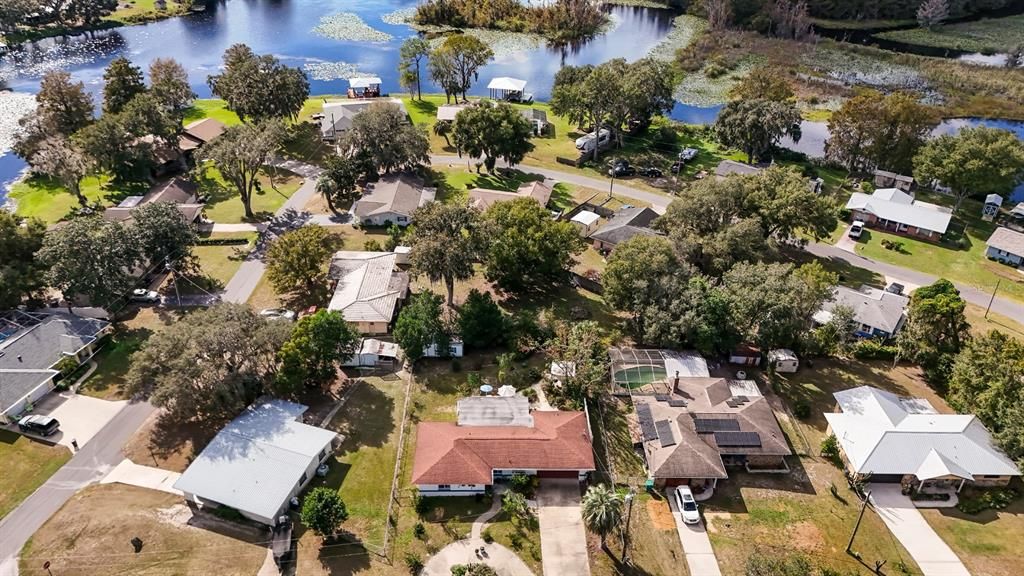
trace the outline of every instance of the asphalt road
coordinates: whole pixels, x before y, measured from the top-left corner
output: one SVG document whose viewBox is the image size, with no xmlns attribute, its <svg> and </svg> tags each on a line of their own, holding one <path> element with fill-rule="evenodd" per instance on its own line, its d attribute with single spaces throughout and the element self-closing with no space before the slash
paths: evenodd
<svg viewBox="0 0 1024 576">
<path fill-rule="evenodd" d="M 18 576 L 17 556 L 24 545 L 35 532 L 80 489 L 102 478 L 124 458 L 120 450 L 132 435 L 156 409 L 147 402 L 139 402 L 128 405 L 122 410 L 45 483 L 9 514 L 0 521 L 0 576 Z M 46 559 L 38 559 L 41 564 Z"/>
</svg>

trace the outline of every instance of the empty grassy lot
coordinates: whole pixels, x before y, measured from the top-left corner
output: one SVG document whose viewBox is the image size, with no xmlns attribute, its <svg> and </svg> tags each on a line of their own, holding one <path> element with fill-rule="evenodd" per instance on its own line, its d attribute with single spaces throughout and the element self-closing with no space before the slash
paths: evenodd
<svg viewBox="0 0 1024 576">
<path fill-rule="evenodd" d="M 20 573 L 26 576 L 48 575 L 42 567 L 45 560 L 51 561 L 51 574 L 87 576 L 105 576 L 113 574 L 129 574 L 143 576 L 165 576 L 191 574 L 215 574 L 225 576 L 251 576 L 258 571 L 266 555 L 266 546 L 259 544 L 268 538 L 264 530 L 222 521 L 207 514 L 193 515 L 179 496 L 120 484 L 93 485 L 80 491 L 38 530 L 21 552 Z M 136 537 L 142 540 L 142 549 L 136 554 L 130 541 Z"/>
<path fill-rule="evenodd" d="M 976 21 L 939 26 L 934 30 L 919 28 L 883 32 L 874 36 L 882 39 L 924 46 L 985 53 L 1008 52 L 1024 44 L 1024 15 L 1015 15 L 1001 18 L 983 19 Z"/>
<path fill-rule="evenodd" d="M 19 434 L 5 430 L 0 430 L 0 462 L 3 462 L 4 471 L 0 476 L 0 519 L 5 516 L 40 486 L 65 463 L 70 459 L 71 454 L 64 446 L 54 446 L 31 440 Z"/>
<path fill-rule="evenodd" d="M 971 573 L 980 576 L 1014 576 L 1021 573 L 1019 543 L 1024 541 L 1024 500 L 1017 500 L 1005 509 L 998 511 L 989 510 L 973 516 L 964 514 L 955 509 L 940 509 L 922 510 L 923 515 L 940 536 L 962 559 Z"/>
</svg>

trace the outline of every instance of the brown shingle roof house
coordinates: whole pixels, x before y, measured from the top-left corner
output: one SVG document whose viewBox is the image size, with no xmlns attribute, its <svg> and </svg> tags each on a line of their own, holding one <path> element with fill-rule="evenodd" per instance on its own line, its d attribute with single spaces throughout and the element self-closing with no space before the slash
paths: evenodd
<svg viewBox="0 0 1024 576">
<path fill-rule="evenodd" d="M 595 468 L 590 429 L 585 412 L 576 411 L 535 411 L 533 415 L 533 425 L 485 426 L 460 425 L 450 422 L 421 422 L 418 427 L 412 479 L 422 495 L 467 495 L 481 493 L 498 478 L 506 478 L 517 472 L 544 477 L 573 478 L 581 480 Z"/>
<path fill-rule="evenodd" d="M 642 445 L 650 476 L 658 486 L 687 484 L 712 489 L 717 481 L 728 477 L 727 466 L 746 466 L 749 471 L 787 469 L 783 458 L 792 453 L 769 404 L 753 381 L 708 377 L 682 377 L 672 381 L 671 394 L 634 395 L 635 418 L 632 432 L 636 443 Z"/>
<path fill-rule="evenodd" d="M 227 126 L 221 121 L 211 118 L 205 118 L 185 125 L 182 135 L 179 139 L 179 148 L 184 152 L 196 149 L 220 136 L 226 130 Z"/>
<path fill-rule="evenodd" d="M 195 222 L 203 210 L 204 205 L 197 200 L 198 188 L 190 182 L 181 178 L 172 178 L 155 185 L 142 196 L 130 196 L 124 199 L 118 206 L 107 208 L 104 212 L 103 217 L 108 220 L 121 222 L 131 219 L 131 211 L 136 207 L 156 202 L 164 202 L 172 204 L 178 208 L 186 222 L 191 223 Z"/>
<path fill-rule="evenodd" d="M 469 203 L 482 211 L 497 203 L 523 197 L 535 199 L 542 207 L 546 206 L 552 193 L 552 187 L 543 182 L 533 181 L 522 184 L 515 192 L 513 192 L 481 188 L 474 188 L 469 191 Z"/>
</svg>

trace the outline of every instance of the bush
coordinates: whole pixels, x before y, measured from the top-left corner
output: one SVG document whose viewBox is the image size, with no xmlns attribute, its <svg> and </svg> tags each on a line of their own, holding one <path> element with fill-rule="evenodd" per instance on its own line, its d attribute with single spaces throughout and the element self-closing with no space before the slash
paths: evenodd
<svg viewBox="0 0 1024 576">
<path fill-rule="evenodd" d="M 485 542 L 489 544 L 493 542 L 494 540 L 493 536 L 488 527 L 481 534 L 482 538 Z"/>
<path fill-rule="evenodd" d="M 54 367 L 60 374 L 62 378 L 66 378 L 75 372 L 78 368 L 80 364 L 76 359 L 70 356 L 64 356 Z"/>
<path fill-rule="evenodd" d="M 837 439 L 834 434 L 829 434 L 822 442 L 820 450 L 820 455 L 829 460 L 834 464 L 841 467 L 841 458 Z"/>
<path fill-rule="evenodd" d="M 810 405 L 806 401 L 802 400 L 798 400 L 794 405 L 793 410 L 793 414 L 799 419 L 803 420 L 810 416 L 811 410 Z"/>
<path fill-rule="evenodd" d="M 711 62 L 706 65 L 704 69 L 704 73 L 708 78 L 715 79 L 720 77 L 724 75 L 728 72 L 728 69 L 721 65 L 714 62 Z"/>
<path fill-rule="evenodd" d="M 459 565 L 455 565 L 451 567 L 451 572 L 452 576 L 497 576 L 497 572 L 493 568 L 488 565 L 480 563 L 471 563 L 473 564 Z"/>
<path fill-rule="evenodd" d="M 525 397 L 532 403 L 538 402 L 538 395 L 536 390 L 532 388 L 525 388 L 519 391 Z"/>
<path fill-rule="evenodd" d="M 522 473 L 514 473 L 510 479 L 510 488 L 515 492 L 528 495 L 528 494 L 532 493 L 533 487 L 533 479 L 532 477 Z"/>
<path fill-rule="evenodd" d="M 424 565 L 419 555 L 410 552 L 405 555 L 405 563 L 411 574 L 418 574 L 423 570 Z"/>
<path fill-rule="evenodd" d="M 225 238 L 220 237 L 216 238 L 198 238 L 194 245 L 201 246 L 237 245 L 245 245 L 249 244 L 249 240 L 246 238 Z"/>
<path fill-rule="evenodd" d="M 379 252 L 383 251 L 383 247 L 377 239 L 371 239 L 364 242 L 364 251 L 375 252 Z"/>
<path fill-rule="evenodd" d="M 413 532 L 414 536 L 419 539 L 424 539 L 426 534 L 425 526 L 422 522 L 418 522 L 414 525 Z"/>
<path fill-rule="evenodd" d="M 509 535 L 510 544 L 511 548 L 518 551 L 522 549 L 522 537 L 518 533 L 514 532 Z"/>
<path fill-rule="evenodd" d="M 891 360 L 895 359 L 898 349 L 894 346 L 884 344 L 881 340 L 875 339 L 865 339 L 857 342 L 853 347 L 852 353 L 855 358 L 861 360 Z"/>
<path fill-rule="evenodd" d="M 413 496 L 414 504 L 414 509 L 418 516 L 422 517 L 429 511 L 431 507 L 428 499 L 417 493 Z"/>
<path fill-rule="evenodd" d="M 344 502 L 336 490 L 320 486 L 312 489 L 305 497 L 303 501 L 300 516 L 303 524 L 319 535 L 325 537 L 333 535 L 344 521 L 348 518 L 347 508 Z"/>
<path fill-rule="evenodd" d="M 981 491 L 977 496 L 969 498 L 961 498 L 957 506 L 960 511 L 972 515 L 977 514 L 985 510 L 990 509 L 1000 510 L 1005 508 L 1020 496 L 1016 490 L 1007 488 L 1005 489 L 992 489 Z"/>
</svg>

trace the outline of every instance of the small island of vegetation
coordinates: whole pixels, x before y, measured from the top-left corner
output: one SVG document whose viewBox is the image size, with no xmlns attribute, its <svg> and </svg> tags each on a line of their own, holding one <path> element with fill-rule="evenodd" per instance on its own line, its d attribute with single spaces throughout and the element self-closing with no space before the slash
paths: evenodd
<svg viewBox="0 0 1024 576">
<path fill-rule="evenodd" d="M 492 0 L 482 3 L 472 0 L 428 0 L 417 8 L 414 18 L 415 23 L 422 26 L 439 26 L 459 28 L 484 28 L 515 32 L 538 33 L 553 42 L 570 42 L 586 39 L 598 33 L 607 22 L 607 17 L 590 0 L 560 0 L 541 6 L 528 5 L 516 0 Z"/>
</svg>

